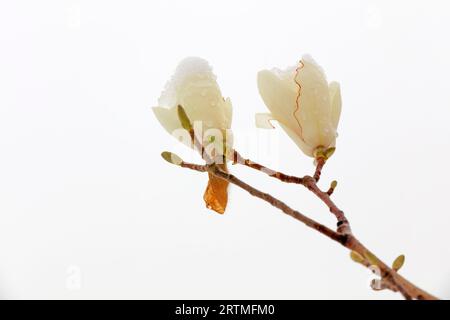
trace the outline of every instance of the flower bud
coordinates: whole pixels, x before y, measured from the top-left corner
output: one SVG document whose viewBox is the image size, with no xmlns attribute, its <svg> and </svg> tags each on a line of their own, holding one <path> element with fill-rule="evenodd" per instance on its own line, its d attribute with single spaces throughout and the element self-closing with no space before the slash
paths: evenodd
<svg viewBox="0 0 450 320">
<path fill-rule="evenodd" d="M 273 128 L 268 120 L 276 120 L 290 137 L 307 156 L 314 157 L 314 151 L 318 148 L 326 150 L 335 146 L 336 132 L 341 111 L 341 102 L 340 87 L 337 82 L 328 83 L 321 67 L 309 56 L 304 56 L 296 66 L 283 70 L 276 69 L 259 71 L 258 76 L 258 86 L 261 97 L 270 111 L 270 114 L 256 114 L 256 122 L 258 127 Z"/>
<path fill-rule="evenodd" d="M 404 264 L 405 260 L 405 256 L 403 255 L 399 255 L 394 261 L 392 264 L 392 269 L 396 271 L 400 270 Z"/>
<path fill-rule="evenodd" d="M 165 151 L 161 153 L 162 158 L 168 162 L 175 165 L 180 166 L 183 162 L 183 160 L 177 155 L 171 152 Z"/>
<path fill-rule="evenodd" d="M 222 141 L 226 135 L 225 131 L 231 127 L 232 109 L 230 100 L 223 98 L 215 77 L 208 62 L 200 58 L 193 57 L 185 59 L 180 63 L 171 79 L 166 85 L 165 89 L 158 101 L 159 106 L 153 108 L 154 113 L 160 123 L 170 134 L 174 134 L 177 129 L 184 129 L 188 131 L 194 127 L 195 130 L 199 129 L 198 134 L 203 143 L 203 135 L 217 135 L 215 141 Z"/>
</svg>

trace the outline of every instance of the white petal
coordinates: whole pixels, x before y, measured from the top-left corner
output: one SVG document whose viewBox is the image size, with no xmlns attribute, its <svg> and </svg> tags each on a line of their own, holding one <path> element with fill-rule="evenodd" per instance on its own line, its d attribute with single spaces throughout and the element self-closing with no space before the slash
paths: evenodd
<svg viewBox="0 0 450 320">
<path fill-rule="evenodd" d="M 302 132 L 303 140 L 309 145 L 314 148 L 321 146 L 327 147 L 335 140 L 335 132 L 331 118 L 331 109 L 329 89 L 325 75 L 322 69 L 312 58 L 305 56 L 302 60 L 295 79 L 300 88 L 300 93 L 298 101 L 298 107 L 299 111 L 296 114 L 302 125 Z"/>
<path fill-rule="evenodd" d="M 171 134 L 177 129 L 182 127 L 178 119 L 178 117 L 177 112 L 175 107 L 171 108 L 157 107 L 153 107 L 152 109 L 156 117 L 160 123 L 170 135 Z"/>
<path fill-rule="evenodd" d="M 257 79 L 259 92 L 265 104 L 268 108 L 274 119 L 283 124 L 289 127 L 300 134 L 300 129 L 298 124 L 293 115 L 295 111 L 296 106 L 295 102 L 297 93 L 296 90 L 296 86 L 293 80 L 295 70 L 293 69 L 283 72 L 277 69 L 271 71 L 267 70 L 259 71 Z"/>
<path fill-rule="evenodd" d="M 232 116 L 232 106 L 230 98 L 226 98 L 224 102 L 223 103 L 224 114 L 225 120 L 225 124 L 221 127 L 229 129 L 231 128 Z"/>
<path fill-rule="evenodd" d="M 331 113 L 331 118 L 333 125 L 334 129 L 337 130 L 341 112 L 341 107 L 342 103 L 341 99 L 340 86 L 338 82 L 331 82 L 329 86 L 330 95 L 332 112 Z"/>
<path fill-rule="evenodd" d="M 275 128 L 271 123 L 270 121 L 274 119 L 271 113 L 258 113 L 256 114 L 255 115 L 255 120 L 256 126 L 257 128 L 268 129 L 273 129 Z"/>
</svg>

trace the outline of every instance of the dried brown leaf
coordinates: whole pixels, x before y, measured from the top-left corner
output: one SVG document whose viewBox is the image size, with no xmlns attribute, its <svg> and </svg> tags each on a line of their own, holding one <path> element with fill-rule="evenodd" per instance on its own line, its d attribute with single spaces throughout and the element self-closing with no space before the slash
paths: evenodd
<svg viewBox="0 0 450 320">
<path fill-rule="evenodd" d="M 208 173 L 209 179 L 207 187 L 204 194 L 204 200 L 207 208 L 215 211 L 220 214 L 224 214 L 227 204 L 228 198 L 228 194 L 227 190 L 228 188 L 229 182 L 220 178 L 216 176 L 211 173 Z M 221 169 L 227 173 L 227 169 L 225 164 L 217 166 Z"/>
</svg>

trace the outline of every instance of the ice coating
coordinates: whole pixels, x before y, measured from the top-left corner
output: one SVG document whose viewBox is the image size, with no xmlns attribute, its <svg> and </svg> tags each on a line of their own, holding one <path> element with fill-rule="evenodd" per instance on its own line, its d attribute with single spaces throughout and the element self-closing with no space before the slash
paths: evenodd
<svg viewBox="0 0 450 320">
<path fill-rule="evenodd" d="M 222 95 L 211 67 L 208 62 L 200 58 L 195 57 L 191 57 L 183 60 L 179 63 L 173 75 L 167 83 L 158 101 L 158 105 L 152 108 L 155 115 L 163 127 L 171 134 L 177 129 L 182 128 L 177 113 L 177 105 L 182 106 L 191 122 L 201 124 L 204 130 L 215 128 L 221 130 L 227 129 L 231 128 L 232 110 L 230 99 L 224 99 Z"/>
<path fill-rule="evenodd" d="M 215 81 L 216 77 L 213 73 L 211 67 L 207 61 L 201 58 L 197 57 L 187 57 L 180 62 L 170 80 L 166 84 L 165 88 L 162 93 L 158 101 L 159 106 L 173 107 L 177 102 L 177 95 L 180 90 L 179 89 L 184 86 L 185 83 L 194 77 L 199 77 L 211 81 L 211 80 Z"/>
<path fill-rule="evenodd" d="M 279 79 L 284 80 L 291 80 L 296 77 L 297 73 L 297 69 L 299 66 L 299 62 L 295 65 L 286 67 L 287 68 L 282 69 L 278 68 L 274 68 L 270 69 L 271 72 L 276 75 Z M 321 74 L 323 74 L 325 80 L 326 78 L 325 73 L 323 69 L 310 55 L 306 54 L 307 55 L 303 55 L 301 59 L 302 63 L 307 63 L 312 65 L 319 70 Z"/>
</svg>

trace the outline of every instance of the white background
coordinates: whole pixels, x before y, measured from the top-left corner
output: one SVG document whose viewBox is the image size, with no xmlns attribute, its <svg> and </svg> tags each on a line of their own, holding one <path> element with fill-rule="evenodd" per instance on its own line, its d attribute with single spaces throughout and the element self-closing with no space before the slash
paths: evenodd
<svg viewBox="0 0 450 320">
<path fill-rule="evenodd" d="M 442 298 L 450 298 L 450 211 L 449 207 L 450 163 L 450 41 L 450 9 L 448 1 L 99 1 L 1 1 L 0 10 L 0 298 L 324 298 L 400 298 L 396 293 L 371 291 L 368 287 L 371 274 L 351 261 L 346 250 L 257 199 L 236 188 L 231 188 L 229 208 L 223 217 L 205 209 L 202 198 L 207 176 L 168 165 L 158 156 L 162 150 L 176 151 L 189 159 L 191 153 L 163 131 L 150 110 L 180 59 L 189 55 L 201 56 L 211 62 L 224 95 L 231 97 L 234 108 L 233 126 L 237 147 L 244 154 L 289 173 L 300 175 L 313 172 L 313 165 L 279 129 L 261 132 L 254 128 L 254 113 L 266 111 L 256 87 L 256 72 L 263 68 L 292 66 L 305 53 L 310 53 L 325 69 L 329 79 L 341 82 L 343 107 L 336 153 L 324 171 L 323 188 L 333 179 L 340 181 L 334 198 L 346 212 L 358 237 L 388 262 L 402 252 L 408 257 L 402 273 L 414 282 Z M 332 227 L 335 221 L 319 201 L 299 186 L 287 186 L 244 168 L 232 167 L 232 171 L 249 182 L 280 197 L 294 207 Z"/>
</svg>

